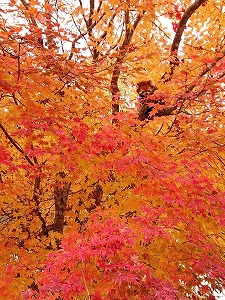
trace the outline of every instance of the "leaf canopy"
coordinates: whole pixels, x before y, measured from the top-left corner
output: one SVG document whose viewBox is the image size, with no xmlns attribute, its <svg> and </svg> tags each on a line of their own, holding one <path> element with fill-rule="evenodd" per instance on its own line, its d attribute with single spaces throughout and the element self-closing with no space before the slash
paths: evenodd
<svg viewBox="0 0 225 300">
<path fill-rule="evenodd" d="M 132 1 L 96 0 L 82 1 L 23 0 L 6 2 L 0 10 L 0 229 L 0 271 L 0 299 L 17 299 L 214 299 L 215 292 L 221 292 L 225 281 L 224 248 L 225 204 L 224 166 L 225 159 L 224 140 L 225 31 L 224 4 L 223 0 L 169 1 Z M 172 107 L 171 113 L 153 117 L 151 121 L 139 121 L 137 112 L 138 100 L 135 84 L 150 78 L 157 87 L 151 99 L 163 99 L 166 112 Z"/>
</svg>

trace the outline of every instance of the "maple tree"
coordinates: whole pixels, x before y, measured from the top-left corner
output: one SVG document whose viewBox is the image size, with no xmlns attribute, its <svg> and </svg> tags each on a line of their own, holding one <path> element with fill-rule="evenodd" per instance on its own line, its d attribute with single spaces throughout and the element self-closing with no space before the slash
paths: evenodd
<svg viewBox="0 0 225 300">
<path fill-rule="evenodd" d="M 215 291 L 221 292 L 225 286 L 224 237 L 225 218 L 224 157 L 224 131 L 225 33 L 224 4 L 223 0 L 170 1 L 121 1 L 109 0 L 69 1 L 11 0 L 0 9 L 0 99 L 0 150 L 0 195 L 1 258 L 0 299 L 215 299 Z M 138 119 L 136 83 L 150 78 L 158 88 L 151 97 L 165 100 L 162 113 L 148 121 Z M 160 109 L 156 104 L 153 113 Z"/>
</svg>

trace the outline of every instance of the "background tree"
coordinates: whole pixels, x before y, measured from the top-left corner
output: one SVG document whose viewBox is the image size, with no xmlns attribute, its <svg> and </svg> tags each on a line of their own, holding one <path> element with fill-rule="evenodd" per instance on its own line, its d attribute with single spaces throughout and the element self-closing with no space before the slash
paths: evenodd
<svg viewBox="0 0 225 300">
<path fill-rule="evenodd" d="M 1 298 L 14 299 L 26 298 L 54 299 L 137 299 L 213 299 L 214 290 L 221 291 L 225 282 L 224 253 L 224 81 L 225 48 L 224 1 L 219 1 L 136 1 L 58 1 L 22 1 L 10 1 L 0 10 L 1 98 L 0 107 L 1 153 L 0 157 L 1 213 L 0 219 L 1 233 Z M 152 97 L 165 99 L 165 108 L 177 106 L 173 114 L 156 117 L 149 122 L 140 122 L 137 117 L 135 83 L 150 79 L 159 87 Z M 172 25 L 173 32 L 164 26 L 165 22 Z"/>
</svg>

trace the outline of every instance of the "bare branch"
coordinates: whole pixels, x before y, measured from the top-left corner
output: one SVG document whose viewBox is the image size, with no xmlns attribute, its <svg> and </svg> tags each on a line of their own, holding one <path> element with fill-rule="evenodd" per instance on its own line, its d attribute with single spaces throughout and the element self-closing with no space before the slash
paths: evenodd
<svg viewBox="0 0 225 300">
<path fill-rule="evenodd" d="M 188 7 L 180 21 L 178 25 L 178 28 L 174 38 L 173 43 L 171 49 L 171 53 L 178 51 L 178 50 L 183 33 L 186 26 L 187 22 L 192 15 L 201 5 L 207 1 L 208 0 L 198 0 Z"/>
<path fill-rule="evenodd" d="M 100 3 L 99 4 L 96 11 L 97 11 L 98 14 L 100 10 L 103 2 L 102 0 L 98 2 Z"/>
<path fill-rule="evenodd" d="M 172 58 L 170 62 L 170 71 L 169 73 L 167 72 L 161 77 L 161 81 L 165 83 L 166 82 L 170 81 L 174 73 L 175 67 L 179 64 L 178 59 L 178 51 L 182 36 L 185 29 L 188 21 L 194 12 L 203 4 L 208 0 L 197 0 L 187 8 L 182 17 L 179 23 L 171 48 L 171 54 Z"/>
<path fill-rule="evenodd" d="M 105 39 L 108 33 L 108 31 L 106 30 L 105 29 L 97 42 L 97 46 Z M 108 23 L 108 27 L 106 28 L 108 29 L 112 26 L 114 18 L 116 17 L 116 13 L 114 13 L 111 17 Z M 93 57 L 93 61 L 94 60 L 98 59 L 100 52 L 96 49 L 94 49 Z M 109 52 L 111 51 L 114 46 L 115 48 L 115 45 L 119 44 L 116 42 L 111 48 L 110 46 Z"/>
<path fill-rule="evenodd" d="M 94 6 L 95 0 L 90 0 L 90 2 L 89 15 L 87 27 L 90 27 L 92 25 L 94 10 Z"/>
<path fill-rule="evenodd" d="M 84 14 L 82 14 L 84 20 L 87 27 L 88 27 L 88 22 Z M 79 0 L 80 7 L 83 9 L 83 5 L 81 0 Z"/>
<path fill-rule="evenodd" d="M 105 15 L 105 11 L 99 18 L 97 21 L 91 22 L 90 26 L 88 27 L 87 28 L 84 32 L 81 32 L 74 19 L 72 15 L 72 19 L 74 23 L 80 34 L 74 39 L 72 43 L 70 55 L 69 54 L 68 60 L 71 60 L 73 56 L 73 51 L 72 51 L 75 47 L 76 43 L 79 39 L 84 37 L 87 34 L 92 37 L 93 37 L 92 33 L 92 29 L 100 22 Z M 89 22 L 85 21 L 86 24 Z M 83 17 L 84 19 L 84 16 Z"/>
<path fill-rule="evenodd" d="M 29 11 L 29 4 L 25 1 L 27 0 L 21 0 L 21 1 L 25 8 L 28 12 L 30 17 L 30 20 L 29 20 L 33 26 L 37 27 L 38 29 L 38 26 L 34 16 Z M 44 44 L 43 40 L 42 38 L 38 38 L 38 41 L 41 46 L 45 45 Z"/>
<path fill-rule="evenodd" d="M 120 92 L 118 86 L 118 80 L 120 75 L 122 63 L 125 56 L 127 52 L 127 46 L 129 45 L 135 30 L 142 17 L 140 14 L 137 15 L 131 29 L 129 10 L 127 10 L 124 15 L 125 25 L 126 28 L 124 40 L 121 46 L 120 51 L 120 55 L 116 60 L 113 71 L 112 75 L 111 84 L 112 102 L 113 100 L 112 109 L 112 113 L 115 115 L 118 111 L 119 113 L 119 106 L 118 102 L 120 97 Z"/>
<path fill-rule="evenodd" d="M 0 128 L 3 132 L 5 136 L 14 147 L 22 154 L 23 154 L 25 159 L 27 160 L 30 165 L 34 166 L 34 164 L 29 157 L 25 154 L 23 149 L 22 148 L 10 135 L 2 124 L 0 122 Z"/>
</svg>

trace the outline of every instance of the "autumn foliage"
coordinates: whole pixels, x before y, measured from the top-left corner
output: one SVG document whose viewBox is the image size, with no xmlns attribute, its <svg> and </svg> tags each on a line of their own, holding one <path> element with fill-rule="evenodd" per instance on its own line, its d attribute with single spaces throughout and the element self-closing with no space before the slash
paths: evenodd
<svg viewBox="0 0 225 300">
<path fill-rule="evenodd" d="M 225 184 L 224 180 L 225 152 L 224 124 L 225 120 L 224 97 L 225 75 L 225 31 L 224 4 L 222 0 L 168 1 L 121 1 L 109 0 L 69 1 L 11 0 L 0 9 L 0 233 L 0 299 L 45 299 L 54 300 L 91 299 L 95 300 L 112 299 L 160 299 L 212 299 L 225 288 L 224 232 L 225 224 Z M 152 101 L 163 99 L 165 114 L 157 114 L 159 106 L 155 105 L 151 120 L 139 120 L 138 115 L 138 100 L 135 84 L 150 78 L 157 88 L 151 96 Z"/>
</svg>

